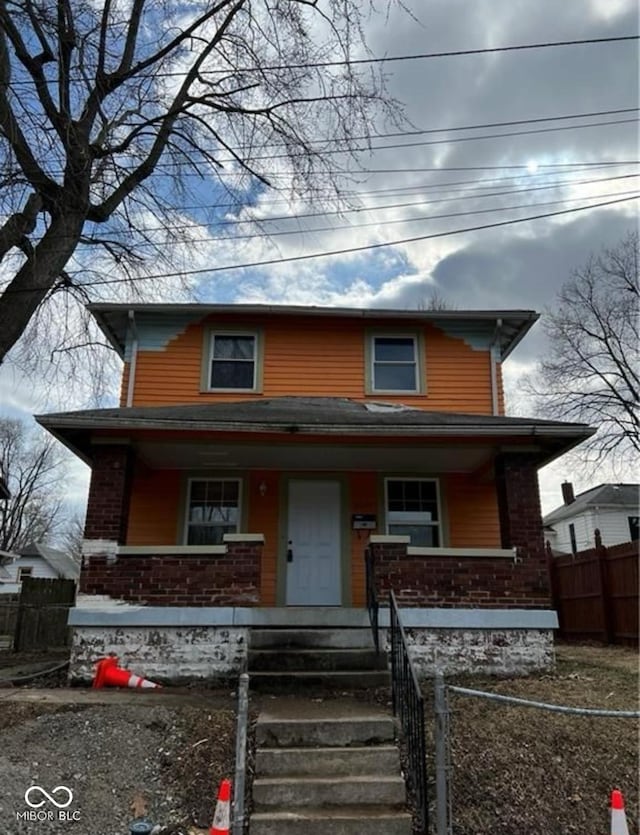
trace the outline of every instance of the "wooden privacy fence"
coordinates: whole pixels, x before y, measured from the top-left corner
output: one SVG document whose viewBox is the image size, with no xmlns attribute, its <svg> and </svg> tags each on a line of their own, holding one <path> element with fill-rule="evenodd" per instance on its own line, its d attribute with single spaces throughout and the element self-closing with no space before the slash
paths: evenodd
<svg viewBox="0 0 640 835">
<path fill-rule="evenodd" d="M 0 594 L 0 650 L 4 650 L 13 646 L 13 639 L 16 626 L 19 603 L 19 594 Z"/>
<path fill-rule="evenodd" d="M 549 553 L 549 570 L 554 606 L 558 612 L 560 637 L 567 640 L 587 640 L 634 645 L 638 645 L 639 627 L 638 621 L 639 613 L 639 557 L 638 542 L 624 543 L 606 548 L 599 543 L 599 531 L 596 531 L 596 547 L 571 555 L 552 557 Z"/>
<path fill-rule="evenodd" d="M 24 578 L 22 582 L 21 592 L 19 601 L 14 642 L 14 651 L 26 651 L 65 646 L 68 642 L 68 630 L 67 623 L 69 608 L 74 605 L 76 586 L 74 580 L 34 578 Z"/>
</svg>

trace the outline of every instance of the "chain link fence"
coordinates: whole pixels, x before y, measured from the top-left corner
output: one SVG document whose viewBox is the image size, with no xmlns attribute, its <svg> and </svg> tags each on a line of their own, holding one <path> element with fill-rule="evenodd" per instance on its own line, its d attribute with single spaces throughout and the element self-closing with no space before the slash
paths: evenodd
<svg viewBox="0 0 640 835">
<path fill-rule="evenodd" d="M 638 710 L 617 709 L 618 704 L 629 704 L 629 693 L 616 693 L 616 680 L 611 681 L 612 690 L 604 697 L 613 705 L 596 708 L 576 707 L 450 684 L 438 675 L 434 688 L 434 737 L 432 741 L 435 781 L 430 831 L 434 835 L 603 835 L 609 832 L 608 807 L 611 789 L 622 788 L 625 797 L 630 832 L 638 832 Z M 571 681 L 571 695 L 580 695 L 580 678 Z M 491 689 L 517 689 L 518 685 L 506 681 Z"/>
</svg>

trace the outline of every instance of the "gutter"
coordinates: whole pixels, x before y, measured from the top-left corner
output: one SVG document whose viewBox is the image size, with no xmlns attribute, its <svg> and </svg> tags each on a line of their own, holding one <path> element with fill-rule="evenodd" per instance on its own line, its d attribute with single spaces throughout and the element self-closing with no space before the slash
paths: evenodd
<svg viewBox="0 0 640 835">
<path fill-rule="evenodd" d="M 396 424 L 385 426 L 370 424 L 354 424 L 318 423 L 310 424 L 291 422 L 263 422 L 217 421 L 213 424 L 208 421 L 186 421 L 182 419 L 173 420 L 165 418 L 140 420 L 123 418 L 116 421 L 104 420 L 81 421 L 52 417 L 51 423 L 58 429 L 71 428 L 88 430 L 111 429 L 158 429 L 188 431 L 267 433 L 343 435 L 434 436 L 519 436 L 526 435 L 534 437 L 574 437 L 580 431 L 585 439 L 597 431 L 587 425 L 551 426 L 541 426 L 537 424 L 502 425 L 498 424 L 482 427 L 476 425 L 458 426 L 447 424 L 434 424 L 427 426 L 412 424 Z M 48 429 L 50 422 L 46 416 L 37 416 L 38 422 Z"/>
<path fill-rule="evenodd" d="M 499 413 L 498 391 L 497 382 L 497 370 L 496 366 L 500 353 L 499 342 L 502 326 L 502 318 L 497 318 L 496 323 L 496 328 L 493 340 L 490 347 L 490 370 L 491 384 L 492 414 L 496 417 Z"/>
<path fill-rule="evenodd" d="M 139 342 L 139 338 L 135 318 L 135 311 L 131 308 L 128 312 L 129 323 L 132 334 L 131 351 L 131 355 L 129 363 L 129 373 L 127 389 L 126 407 L 132 407 L 136 373 Z"/>
</svg>

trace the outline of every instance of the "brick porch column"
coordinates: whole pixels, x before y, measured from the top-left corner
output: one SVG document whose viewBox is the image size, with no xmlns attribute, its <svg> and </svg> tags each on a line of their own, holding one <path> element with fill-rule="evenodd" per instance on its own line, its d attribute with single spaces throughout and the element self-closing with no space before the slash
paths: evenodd
<svg viewBox="0 0 640 835">
<path fill-rule="evenodd" d="M 518 557 L 523 563 L 523 568 L 531 585 L 546 596 L 550 596 L 550 589 L 544 542 L 537 473 L 537 464 L 535 456 L 525 453 L 504 453 L 496 458 L 496 479 L 502 547 L 507 548 L 516 547 Z"/>
<path fill-rule="evenodd" d="M 121 544 L 125 542 L 128 517 L 129 499 L 133 455 L 129 446 L 108 444 L 93 446 L 93 461 L 84 534 L 86 540 L 102 540 Z"/>
</svg>

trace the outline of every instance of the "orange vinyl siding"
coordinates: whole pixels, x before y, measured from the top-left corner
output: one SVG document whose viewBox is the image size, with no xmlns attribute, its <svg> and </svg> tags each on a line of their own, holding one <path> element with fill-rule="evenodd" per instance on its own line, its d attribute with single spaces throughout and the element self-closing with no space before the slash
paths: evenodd
<svg viewBox="0 0 640 835">
<path fill-rule="evenodd" d="M 496 487 L 494 481 L 483 481 L 472 475 L 449 474 L 442 479 L 442 495 L 445 500 L 448 519 L 449 538 L 448 547 L 493 548 L 500 547 L 501 540 Z"/>
<path fill-rule="evenodd" d="M 127 545 L 162 545 L 183 544 L 178 525 L 183 513 L 183 473 L 176 470 L 147 470 L 140 467 L 134 476 L 129 515 Z M 440 480 L 443 508 L 446 512 L 448 536 L 442 544 L 451 547 L 493 548 L 501 545 L 496 492 L 494 482 L 479 482 L 476 477 L 456 474 L 443 476 Z M 261 606 L 276 606 L 276 601 L 280 517 L 281 473 L 273 471 L 252 471 L 243 481 L 243 503 L 246 510 L 246 533 L 262 533 L 265 538 L 261 570 Z M 377 514 L 378 528 L 371 533 L 385 533 L 384 509 L 380 504 L 382 474 L 371 472 L 356 472 L 347 474 L 347 495 L 351 498 L 347 510 L 349 522 L 353 513 Z M 364 552 L 370 532 L 351 530 L 349 547 L 351 591 L 351 600 L 342 605 L 365 606 Z M 260 495 L 259 486 L 263 481 L 266 486 L 265 496 Z"/>
<path fill-rule="evenodd" d="M 178 536 L 178 521 L 180 512 L 182 473 L 177 470 L 150 470 L 139 466 L 134 476 L 132 485 L 127 534 L 127 545 L 172 545 L 182 541 Z"/>
<path fill-rule="evenodd" d="M 250 473 L 244 484 L 244 500 L 248 509 L 248 519 L 247 532 L 264 534 L 265 539 L 262 558 L 261 575 L 261 595 L 260 604 L 264 606 L 276 606 L 277 559 L 279 538 L 279 516 L 278 511 L 280 491 L 280 474 L 272 471 L 255 471 Z M 265 496 L 260 495 L 259 485 L 263 482 L 266 486 Z"/>
<path fill-rule="evenodd" d="M 387 322 L 366 321 L 343 319 L 293 318 L 273 320 L 256 318 L 239 320 L 227 315 L 191 325 L 171 340 L 162 351 L 139 350 L 137 358 L 134 406 L 145 406 L 240 400 L 290 395 L 365 398 L 365 340 L 372 331 L 417 333 L 419 326 L 408 321 L 392 329 Z M 492 410 L 489 351 L 474 350 L 461 339 L 450 337 L 430 324 L 424 327 L 425 343 L 426 394 L 371 395 L 372 399 L 399 400 L 407 404 L 432 410 L 490 414 Z M 264 357 L 261 391 L 255 393 L 227 392 L 200 392 L 201 364 L 205 330 L 212 328 L 262 330 Z"/>
<path fill-rule="evenodd" d="M 377 514 L 379 528 L 374 531 L 351 531 L 351 606 L 362 607 L 366 604 L 364 552 L 368 541 L 369 533 L 383 533 L 384 520 L 379 517 L 378 497 L 379 491 L 377 473 L 350 473 L 349 480 L 349 491 L 351 498 L 351 507 L 349 511 L 349 519 L 353 513 L 362 514 Z M 348 600 L 345 605 L 349 605 Z"/>
</svg>

